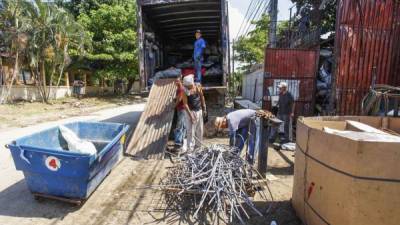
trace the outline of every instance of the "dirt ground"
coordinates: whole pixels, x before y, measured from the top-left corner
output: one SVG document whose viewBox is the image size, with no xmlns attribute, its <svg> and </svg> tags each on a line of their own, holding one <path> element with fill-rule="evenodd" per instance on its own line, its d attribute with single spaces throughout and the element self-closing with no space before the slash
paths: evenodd
<svg viewBox="0 0 400 225">
<path fill-rule="evenodd" d="M 227 224 L 220 220 L 212 223 L 213 214 L 203 215 L 198 218 L 193 218 L 192 213 L 183 213 L 176 211 L 167 211 L 161 193 L 157 186 L 172 162 L 168 156 L 163 160 L 135 160 L 126 156 L 113 170 L 86 202 L 80 207 L 57 201 L 47 199 L 35 200 L 27 188 L 24 178 L 0 192 L 0 225 L 122 225 L 140 225 L 144 224 L 155 225 L 188 225 Z M 251 225 L 269 225 L 272 220 L 276 221 L 278 225 L 301 225 L 295 214 L 290 202 L 292 194 L 294 155 L 292 151 L 276 151 L 270 148 L 268 155 L 268 169 L 267 180 L 268 186 L 262 185 L 264 191 L 270 189 L 273 199 L 260 199 L 256 194 L 254 201 L 257 207 L 264 215 L 263 217 L 251 214 L 251 219 L 246 222 Z M 32 119 L 20 120 L 20 126 L 27 126 L 28 122 L 37 123 L 43 120 L 56 120 L 65 115 L 69 115 L 64 112 L 71 111 L 80 115 L 91 110 L 95 111 L 102 107 L 110 107 L 121 104 L 129 104 L 136 101 L 144 101 L 134 97 L 133 99 L 115 99 L 103 100 L 91 99 L 83 100 L 84 103 L 70 102 L 66 101 L 49 105 L 42 105 L 38 103 L 25 103 L 12 109 L 2 116 L 7 115 L 6 121 L 10 118 L 19 118 L 24 115 Z M 209 138 L 205 140 L 205 144 L 228 144 L 228 138 Z M 131 122 L 133 127 L 138 119 L 140 114 L 126 118 L 123 114 L 123 119 Z M 79 107 L 75 109 L 74 104 L 84 104 L 87 111 L 82 111 Z M 31 110 L 31 113 L 27 112 L 22 110 Z M 0 108 L 2 113 L 5 108 Z M 42 110 L 41 107 L 49 107 Z M 8 123 L 12 125 L 16 127 L 14 123 Z"/>
<path fill-rule="evenodd" d="M 269 225 L 274 219 L 278 225 L 301 225 L 302 223 L 297 217 L 294 210 L 291 205 L 291 200 L 293 183 L 294 163 L 294 152 L 290 151 L 277 151 L 272 148 L 268 148 L 268 158 L 267 179 L 268 187 L 262 186 L 265 191 L 269 188 L 272 194 L 273 199 L 268 199 L 268 201 L 258 199 L 256 195 L 254 200 L 257 206 L 264 211 L 271 205 L 271 210 L 261 218 L 257 216 L 252 217 L 252 219 L 248 221 L 248 224 L 255 225 L 259 225 L 263 224 Z M 206 140 L 206 143 L 211 144 L 228 144 L 228 138 L 212 138 Z"/>
<path fill-rule="evenodd" d="M 81 99 L 69 98 L 51 101 L 49 104 L 38 102 L 32 102 L 21 101 L 9 104 L 0 105 L 0 131 L 12 127 L 25 127 L 44 122 L 53 121 L 75 116 L 84 116 L 100 110 L 114 107 L 145 102 L 145 100 L 139 96 L 109 96 L 107 97 L 90 97 Z"/>
<path fill-rule="evenodd" d="M 211 222 L 209 214 L 197 219 L 193 218 L 192 213 L 182 214 L 176 211 L 165 211 L 166 207 L 157 186 L 164 175 L 168 166 L 172 165 L 170 159 L 159 160 L 139 161 L 126 157 L 120 163 L 103 182 L 90 198 L 80 207 L 47 199 L 38 201 L 32 197 L 23 180 L 1 192 L 0 198 L 6 194 L 11 201 L 6 205 L 0 205 L 0 224 L 5 225 L 81 225 L 132 225 L 147 224 L 154 225 L 159 224 L 164 225 L 227 224 L 223 221 Z M 246 223 L 253 225 L 269 225 L 273 219 L 280 225 L 301 225 L 290 204 L 293 176 L 293 152 L 286 151 L 278 152 L 269 148 L 268 170 L 269 174 L 268 186 L 273 196 L 274 201 L 266 201 L 255 198 L 256 205 L 265 215 L 262 217 L 251 214 L 251 219 Z M 206 143 L 227 143 L 227 139 L 223 138 L 207 139 Z M 267 209 L 272 204 L 271 210 L 267 213 Z M 21 194 L 29 197 L 20 198 Z M 261 187 L 266 190 L 266 186 Z"/>
</svg>

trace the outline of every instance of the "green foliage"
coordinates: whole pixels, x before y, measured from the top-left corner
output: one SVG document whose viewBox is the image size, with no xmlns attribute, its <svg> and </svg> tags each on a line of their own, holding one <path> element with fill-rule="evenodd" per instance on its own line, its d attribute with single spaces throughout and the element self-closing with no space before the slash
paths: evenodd
<svg viewBox="0 0 400 225">
<path fill-rule="evenodd" d="M 47 3 L 40 0 L 33 0 L 29 1 L 21 0 L 4 0 L 0 2 L 4 9 L 0 11 L 1 17 L 3 22 L 1 26 L 4 31 L 5 36 L 9 37 L 8 41 L 10 55 L 16 55 L 16 66 L 21 60 L 25 64 L 24 66 L 31 71 L 36 78 L 38 87 L 44 101 L 47 101 L 49 97 L 49 92 L 46 86 L 55 84 L 59 85 L 64 69 L 70 62 L 69 50 L 72 46 L 76 53 L 82 53 L 84 44 L 87 39 L 84 30 L 65 9 L 59 7 L 55 4 Z M 54 75 L 58 75 L 58 79 L 53 80 Z M 20 52 L 22 57 L 18 57 Z"/>
<path fill-rule="evenodd" d="M 229 91 L 230 91 L 230 95 L 236 97 L 236 96 L 240 96 L 241 94 L 239 90 L 240 87 L 242 87 L 243 78 L 244 72 L 242 71 L 238 71 L 240 72 L 235 72 L 231 74 L 230 79 L 230 87 L 231 87 Z"/>
<path fill-rule="evenodd" d="M 296 4 L 297 13 L 298 15 L 301 11 L 305 11 L 310 17 L 312 21 L 315 21 L 318 14 L 320 15 L 321 25 L 321 34 L 323 34 L 329 32 L 335 31 L 336 15 L 336 8 L 337 0 L 329 1 L 326 5 L 322 10 L 318 12 L 319 6 L 321 5 L 322 1 L 323 0 L 291 0 L 292 2 Z M 315 24 L 311 24 L 311 26 L 317 26 L 318 24 L 313 23 Z M 298 19 L 299 17 L 300 16 L 295 17 Z M 296 24 L 296 20 L 294 24 Z"/>
<path fill-rule="evenodd" d="M 68 9 L 75 17 L 77 17 L 81 14 L 89 14 L 91 10 L 95 10 L 99 9 L 100 5 L 104 4 L 111 5 L 116 4 L 120 4 L 126 2 L 126 0 L 67 0 L 69 1 L 61 0 L 56 0 L 57 5 L 64 8 Z"/>
<path fill-rule="evenodd" d="M 259 21 L 254 21 L 251 23 L 255 25 L 255 29 L 249 33 L 247 37 L 241 36 L 236 42 L 234 48 L 235 54 L 234 56 L 236 60 L 242 63 L 242 70 L 245 70 L 257 63 L 261 63 L 264 57 L 264 52 L 266 44 L 268 39 L 267 36 L 267 32 L 269 24 L 269 18 L 267 15 L 263 15 Z"/>
<path fill-rule="evenodd" d="M 268 32 L 270 23 L 269 16 L 263 15 L 260 20 L 251 22 L 255 25 L 255 29 L 249 32 L 248 36 L 241 36 L 236 42 L 234 47 L 235 53 L 235 60 L 239 61 L 242 65 L 240 69 L 241 71 L 245 71 L 249 69 L 253 65 L 259 63 L 263 63 L 264 58 L 265 48 L 268 42 Z M 284 34 L 284 30 L 288 27 L 288 21 L 285 21 L 278 23 L 277 32 L 278 38 Z"/>
<path fill-rule="evenodd" d="M 289 20 L 285 21 L 282 21 L 278 23 L 277 32 L 277 38 L 278 40 L 281 39 L 285 38 L 289 36 L 288 32 L 289 28 Z"/>
<path fill-rule="evenodd" d="M 115 4 L 103 4 L 97 5 L 92 2 L 107 2 L 105 1 L 89 1 L 84 4 L 91 2 L 90 6 L 97 6 L 95 8 L 86 13 L 82 13 L 78 16 L 78 20 L 84 27 L 88 36 L 92 38 L 92 50 L 85 55 L 86 59 L 90 61 L 95 70 L 95 75 L 107 79 L 128 78 L 135 78 L 138 73 L 136 30 L 136 6 L 134 0 L 127 1 L 109 1 Z"/>
</svg>

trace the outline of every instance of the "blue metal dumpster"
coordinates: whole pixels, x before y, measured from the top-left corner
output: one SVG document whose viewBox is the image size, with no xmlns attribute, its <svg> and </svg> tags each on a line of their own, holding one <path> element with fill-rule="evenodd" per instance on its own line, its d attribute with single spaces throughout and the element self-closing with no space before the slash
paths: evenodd
<svg viewBox="0 0 400 225">
<path fill-rule="evenodd" d="M 15 140 L 8 146 L 10 150 L 17 170 L 23 171 L 28 187 L 32 193 L 63 198 L 76 199 L 87 199 L 90 195 L 109 173 L 113 167 L 121 159 L 125 141 L 125 136 L 129 126 L 123 124 L 91 122 L 75 122 L 75 123 L 64 124 L 77 134 L 79 138 L 90 141 L 96 146 L 97 151 L 97 155 L 88 155 L 71 152 L 64 150 L 67 145 L 62 137 L 58 127 L 56 127 L 46 130 Z"/>
</svg>

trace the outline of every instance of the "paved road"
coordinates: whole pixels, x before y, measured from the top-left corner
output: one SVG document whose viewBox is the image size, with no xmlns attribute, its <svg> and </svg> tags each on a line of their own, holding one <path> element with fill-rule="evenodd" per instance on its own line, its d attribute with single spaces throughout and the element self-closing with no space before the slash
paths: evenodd
<svg viewBox="0 0 400 225">
<path fill-rule="evenodd" d="M 5 132 L 0 133 L 0 225 L 17 224 L 53 224 L 54 220 L 50 218 L 59 218 L 65 216 L 65 208 L 57 209 L 57 203 L 39 205 L 34 201 L 32 196 L 29 192 L 23 179 L 23 175 L 20 171 L 16 171 L 12 159 L 10 152 L 3 146 L 17 138 L 64 123 L 78 121 L 99 121 L 125 123 L 130 125 L 134 128 L 144 108 L 144 104 L 137 104 L 99 111 L 83 117 L 75 117 L 53 122 L 39 124 L 31 127 L 11 129 Z M 36 217 L 42 218 L 40 220 L 35 220 Z"/>
</svg>

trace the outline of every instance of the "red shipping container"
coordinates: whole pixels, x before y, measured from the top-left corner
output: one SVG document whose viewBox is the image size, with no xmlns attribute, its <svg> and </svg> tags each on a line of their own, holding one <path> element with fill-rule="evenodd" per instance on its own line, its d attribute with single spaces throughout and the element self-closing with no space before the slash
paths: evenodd
<svg viewBox="0 0 400 225">
<path fill-rule="evenodd" d="M 287 49 L 277 49 L 267 48 L 265 55 L 264 104 L 264 108 L 268 110 L 272 110 L 273 99 L 277 99 L 278 91 L 277 85 L 283 81 L 288 83 L 288 89 L 295 99 L 295 117 L 302 116 L 312 116 L 314 112 L 316 81 L 316 75 L 318 70 L 319 50 Z"/>
<path fill-rule="evenodd" d="M 361 103 L 363 98 L 367 93 L 371 85 L 376 84 L 387 84 L 395 86 L 400 86 L 400 79 L 398 75 L 400 72 L 400 43 L 398 39 L 400 36 L 400 2 L 396 0 L 362 0 L 358 1 L 350 0 L 338 0 L 338 15 L 337 19 L 335 51 L 336 58 L 335 89 L 337 115 L 360 115 L 361 111 Z"/>
</svg>

